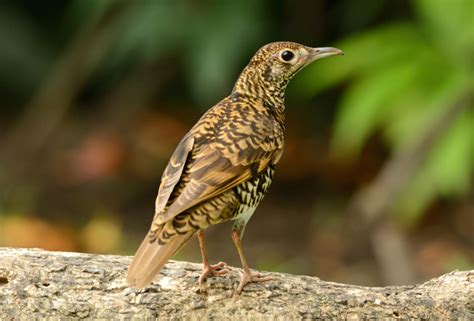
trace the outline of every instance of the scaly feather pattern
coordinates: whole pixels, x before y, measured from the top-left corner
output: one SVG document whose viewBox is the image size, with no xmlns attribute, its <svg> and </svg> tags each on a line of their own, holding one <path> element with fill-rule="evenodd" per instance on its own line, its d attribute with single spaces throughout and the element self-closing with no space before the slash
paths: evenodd
<svg viewBox="0 0 474 321">
<path fill-rule="evenodd" d="M 248 220 L 267 191 L 272 179 L 276 165 L 280 158 L 284 147 L 284 92 L 289 80 L 302 68 L 317 58 L 316 50 L 329 48 L 311 48 L 289 42 L 279 42 L 264 46 L 255 55 L 239 77 L 231 94 L 207 111 L 182 140 L 173 154 L 163 174 L 155 206 L 155 214 L 148 234 L 136 254 L 128 270 L 127 280 L 130 285 L 143 287 L 149 284 L 169 258 L 197 232 L 217 223 L 234 219 L 240 236 Z"/>
</svg>

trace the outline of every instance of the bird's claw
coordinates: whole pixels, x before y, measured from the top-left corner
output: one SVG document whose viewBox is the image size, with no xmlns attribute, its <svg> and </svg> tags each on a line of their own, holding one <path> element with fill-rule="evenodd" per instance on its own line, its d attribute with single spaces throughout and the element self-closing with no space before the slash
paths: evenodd
<svg viewBox="0 0 474 321">
<path fill-rule="evenodd" d="M 241 279 L 239 285 L 235 291 L 233 295 L 234 299 L 240 295 L 243 289 L 248 283 L 261 282 L 272 280 L 272 276 L 264 276 L 259 273 L 251 274 L 253 273 L 249 270 L 243 270 L 245 271 L 241 273 Z"/>
<path fill-rule="evenodd" d="M 229 272 L 229 268 L 225 262 L 220 262 L 218 263 L 213 265 L 205 264 L 203 265 L 202 272 L 198 280 L 198 285 L 201 287 L 204 283 L 208 276 L 221 276 L 226 274 Z"/>
</svg>

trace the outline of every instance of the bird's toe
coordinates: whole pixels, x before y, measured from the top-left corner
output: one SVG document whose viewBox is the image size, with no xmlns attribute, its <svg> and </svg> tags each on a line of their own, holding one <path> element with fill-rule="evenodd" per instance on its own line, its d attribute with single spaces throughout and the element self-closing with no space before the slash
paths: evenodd
<svg viewBox="0 0 474 321">
<path fill-rule="evenodd" d="M 201 274 L 198 280 L 199 287 L 203 286 L 203 285 L 206 280 L 208 276 L 222 276 L 228 273 L 229 271 L 228 265 L 224 262 L 219 262 L 219 263 L 212 265 L 207 264 L 203 265 L 202 273 Z"/>
<path fill-rule="evenodd" d="M 247 284 L 251 283 L 264 282 L 272 280 L 272 277 L 270 276 L 263 275 L 259 273 L 254 273 L 254 274 L 249 270 L 244 270 L 241 274 L 241 279 L 239 285 L 235 291 L 233 295 L 234 298 L 238 297 L 241 293 L 243 289 Z"/>
</svg>

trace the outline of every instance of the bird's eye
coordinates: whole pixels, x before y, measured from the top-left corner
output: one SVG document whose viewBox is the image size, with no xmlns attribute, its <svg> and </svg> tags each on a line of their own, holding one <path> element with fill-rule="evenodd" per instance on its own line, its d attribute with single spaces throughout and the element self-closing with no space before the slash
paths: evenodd
<svg viewBox="0 0 474 321">
<path fill-rule="evenodd" d="M 283 50 L 280 55 L 281 59 L 285 62 L 290 62 L 295 56 L 295 55 L 292 51 L 288 50 Z"/>
</svg>

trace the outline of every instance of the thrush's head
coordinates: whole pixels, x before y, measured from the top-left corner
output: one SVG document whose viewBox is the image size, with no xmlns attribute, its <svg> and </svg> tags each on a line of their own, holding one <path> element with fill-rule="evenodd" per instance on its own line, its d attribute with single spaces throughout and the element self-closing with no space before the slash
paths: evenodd
<svg viewBox="0 0 474 321">
<path fill-rule="evenodd" d="M 240 76 L 233 91 L 240 91 L 268 95 L 269 93 L 274 96 L 282 96 L 289 80 L 300 70 L 314 61 L 326 57 L 336 55 L 343 55 L 342 51 L 336 48 L 328 47 L 312 48 L 297 43 L 289 42 L 273 42 L 262 47 L 258 50 Z"/>
<path fill-rule="evenodd" d="M 250 61 L 249 65 L 260 70 L 263 74 L 266 80 L 282 81 L 291 79 L 299 70 L 318 59 L 334 55 L 341 55 L 342 51 L 336 48 L 327 47 L 319 48 L 312 48 L 297 43 L 289 42 L 275 42 L 266 45 L 259 49 Z"/>
</svg>

